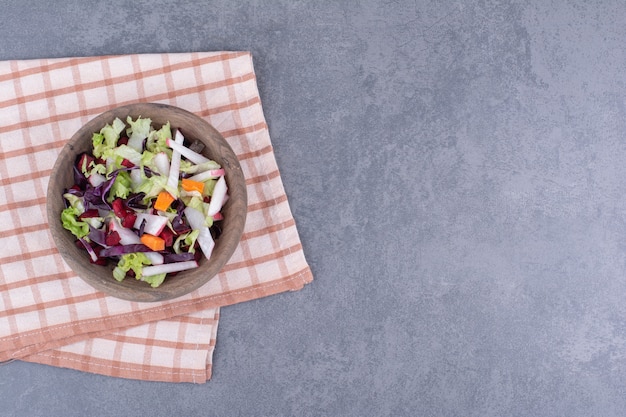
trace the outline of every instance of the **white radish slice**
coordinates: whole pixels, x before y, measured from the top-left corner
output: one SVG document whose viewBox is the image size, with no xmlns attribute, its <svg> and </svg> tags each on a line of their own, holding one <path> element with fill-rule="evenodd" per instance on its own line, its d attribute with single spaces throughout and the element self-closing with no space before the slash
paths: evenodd
<svg viewBox="0 0 626 417">
<path fill-rule="evenodd" d="M 157 236 L 162 232 L 167 223 L 168 218 L 163 216 L 144 213 L 138 213 L 133 227 L 139 230 L 143 221 L 147 221 L 144 227 L 144 232 L 152 235 Z"/>
<path fill-rule="evenodd" d="M 94 172 L 89 176 L 88 180 L 90 184 L 94 187 L 97 187 L 106 181 L 106 177 L 98 173 Z"/>
<path fill-rule="evenodd" d="M 207 180 L 216 178 L 225 175 L 225 173 L 224 169 L 216 169 L 214 170 L 208 170 L 189 177 L 190 180 L 201 182 L 207 181 Z"/>
<path fill-rule="evenodd" d="M 178 143 L 178 140 L 172 142 L 169 138 L 166 143 L 166 144 L 175 151 L 181 152 L 179 153 L 184 156 L 193 163 L 198 164 L 209 162 L 210 160 L 202 155 L 186 147 L 182 143 Z"/>
<path fill-rule="evenodd" d="M 195 230 L 200 230 L 205 227 L 206 227 L 204 215 L 198 210 L 191 207 L 187 207 L 184 209 L 184 213 L 191 228 Z"/>
<path fill-rule="evenodd" d="M 208 215 L 212 216 L 219 212 L 224 204 L 227 191 L 227 185 L 224 176 L 221 176 L 218 180 L 214 188 L 209 205 L 208 211 Z"/>
<path fill-rule="evenodd" d="M 164 263 L 164 256 L 157 252 L 144 252 L 144 255 L 151 261 L 152 265 L 160 265 Z"/>
<path fill-rule="evenodd" d="M 154 157 L 153 161 L 159 173 L 164 176 L 168 176 L 170 168 L 170 162 L 169 158 L 165 152 L 158 152 Z"/>
<path fill-rule="evenodd" d="M 203 213 L 191 207 L 186 207 L 184 210 L 185 215 L 189 224 L 193 230 L 198 230 L 199 234 L 197 240 L 203 253 L 207 259 L 209 259 L 214 248 L 215 244 L 209 229 L 206 225 Z"/>
<path fill-rule="evenodd" d="M 178 272 L 190 269 L 197 268 L 199 264 L 195 261 L 182 261 L 180 262 L 175 262 L 166 264 L 150 266 L 144 266 L 142 270 L 142 274 L 144 277 L 156 275 L 166 273 Z"/>
<path fill-rule="evenodd" d="M 180 165 L 181 156 L 180 152 L 175 149 L 173 149 L 169 171 L 167 185 L 168 188 L 172 190 L 178 190 L 178 181 Z M 170 142 L 182 145 L 184 138 L 182 134 L 177 129 L 174 142 L 168 139 L 168 147 Z"/>
</svg>

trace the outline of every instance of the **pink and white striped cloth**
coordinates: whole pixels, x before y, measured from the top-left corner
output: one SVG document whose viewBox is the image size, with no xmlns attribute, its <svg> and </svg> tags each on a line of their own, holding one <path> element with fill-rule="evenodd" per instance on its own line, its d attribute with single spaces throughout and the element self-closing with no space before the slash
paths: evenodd
<svg viewBox="0 0 626 417">
<path fill-rule="evenodd" d="M 0 62 L 0 245 L 3 249 L 0 259 L 0 361 L 17 359 L 124 378 L 158 381 L 203 383 L 210 379 L 220 311 L 220 307 L 288 291 L 298 290 L 314 279 L 305 257 L 276 162 L 257 87 L 251 54 L 244 52 L 208 52 L 204 53 L 156 54 L 13 61 Z M 46 189 L 52 167 L 65 142 L 87 121 L 108 109 L 133 102 L 158 102 L 180 107 L 199 115 L 221 132 L 238 156 L 247 181 L 248 217 L 240 245 L 223 270 L 205 286 L 184 297 L 160 303 L 135 303 L 107 296 L 95 290 L 75 275 L 58 254 L 49 231 L 46 215 Z"/>
</svg>

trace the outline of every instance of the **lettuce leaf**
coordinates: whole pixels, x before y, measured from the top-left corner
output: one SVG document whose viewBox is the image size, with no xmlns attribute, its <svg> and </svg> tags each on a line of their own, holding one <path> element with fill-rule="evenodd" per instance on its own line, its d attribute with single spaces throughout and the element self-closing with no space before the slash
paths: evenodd
<svg viewBox="0 0 626 417">
<path fill-rule="evenodd" d="M 109 191 L 107 199 L 108 202 L 111 202 L 117 197 L 125 199 L 127 198 L 131 191 L 131 183 L 130 174 L 126 171 L 119 171 Z"/>
<path fill-rule="evenodd" d="M 128 116 L 126 121 L 130 127 L 126 131 L 127 135 L 129 136 L 129 140 L 135 138 L 139 137 L 143 139 L 147 138 L 150 132 L 152 122 L 150 118 L 143 118 L 142 119 L 140 115 L 134 122 L 131 117 L 132 116 Z"/>
<path fill-rule="evenodd" d="M 193 230 L 189 232 L 178 236 L 173 245 L 173 248 L 176 254 L 182 253 L 181 245 L 183 244 L 188 247 L 188 253 L 195 253 L 195 249 L 194 246 L 197 239 L 200 233 L 200 230 Z"/>
<path fill-rule="evenodd" d="M 141 155 L 140 162 L 140 166 L 142 174 L 144 172 L 143 168 L 146 167 L 150 168 L 153 171 L 158 172 L 158 170 L 156 166 L 153 161 L 154 159 L 155 154 L 147 150 L 145 150 Z"/>
<path fill-rule="evenodd" d="M 126 276 L 127 272 L 132 269 L 135 274 L 135 278 L 139 280 L 142 278 L 143 265 L 151 265 L 151 261 L 149 259 L 144 253 L 138 252 L 135 252 L 122 255 L 117 265 L 113 271 L 113 275 L 117 281 L 122 281 Z"/>
<path fill-rule="evenodd" d="M 102 157 L 103 153 L 108 149 L 104 143 L 104 136 L 100 133 L 94 133 L 92 136 L 92 140 L 93 152 L 94 156 L 98 158 Z"/>
<path fill-rule="evenodd" d="M 67 193 L 63 194 L 63 196 L 68 202 L 72 208 L 76 209 L 76 215 L 78 216 L 82 214 L 85 210 L 83 199 L 83 198 L 73 194 L 69 193 Z"/>
<path fill-rule="evenodd" d="M 123 122 L 117 117 L 112 123 L 104 126 L 99 133 L 95 133 L 92 135 L 93 155 L 98 158 L 102 157 L 106 151 L 115 148 L 121 132 L 124 130 L 125 126 Z"/>
<path fill-rule="evenodd" d="M 137 185 L 133 185 L 132 190 L 135 193 L 143 193 L 144 195 L 142 200 L 142 204 L 147 204 L 152 199 L 158 196 L 158 195 L 162 190 L 166 189 L 167 178 L 163 176 L 153 175 L 154 176 L 144 178 L 142 182 Z"/>
<path fill-rule="evenodd" d="M 217 182 L 217 179 L 211 179 L 204 182 L 205 184 L 203 191 L 203 194 L 209 196 L 213 195 L 213 191 Z"/>
<path fill-rule="evenodd" d="M 195 209 L 199 212 L 205 214 L 205 220 L 204 222 L 207 227 L 211 227 L 213 224 L 213 217 L 207 215 L 208 209 L 209 204 L 204 202 L 203 199 L 196 196 L 192 196 L 191 198 L 187 197 L 181 197 L 186 207 L 190 207 Z"/>
<path fill-rule="evenodd" d="M 113 158 L 115 162 L 115 166 L 109 168 L 118 169 L 122 167 L 121 162 L 126 159 L 131 162 L 135 165 L 139 165 L 141 162 L 142 154 L 133 148 L 126 145 L 121 145 L 116 147 L 108 149 L 103 154 L 105 159 Z"/>
<path fill-rule="evenodd" d="M 185 159 L 182 159 L 181 157 L 179 168 L 179 172 L 185 172 L 191 169 L 195 164 Z"/>
<path fill-rule="evenodd" d="M 61 220 L 64 228 L 69 231 L 78 238 L 83 238 L 89 234 L 90 230 L 89 225 L 85 222 L 78 220 L 80 213 L 78 209 L 70 206 L 62 211 L 61 216 Z"/>
<path fill-rule="evenodd" d="M 148 136 L 146 143 L 146 149 L 155 154 L 159 152 L 166 152 L 171 160 L 172 149 L 166 145 L 166 141 L 172 137 L 171 130 L 169 121 L 158 130 L 153 130 Z"/>
<path fill-rule="evenodd" d="M 91 170 L 89 171 L 89 175 L 94 174 L 92 173 L 97 173 L 102 175 L 106 175 L 106 166 L 103 164 L 96 164 L 94 163 Z"/>
<path fill-rule="evenodd" d="M 163 283 L 166 276 L 166 273 L 160 273 L 162 274 L 158 274 L 149 276 L 144 276 L 142 277 L 142 281 L 149 283 L 154 289 Z"/>
<path fill-rule="evenodd" d="M 111 125 L 105 125 L 100 131 L 104 136 L 105 143 L 108 147 L 112 148 L 116 146 L 121 133 L 124 129 L 125 125 L 119 118 L 115 118 Z"/>
<path fill-rule="evenodd" d="M 191 207 L 197 210 L 201 213 L 202 213 L 206 212 L 206 209 L 204 205 L 204 201 L 200 198 L 195 196 L 192 196 L 192 197 L 188 199 L 186 198 L 182 199 L 187 207 Z"/>
<path fill-rule="evenodd" d="M 126 120 L 130 127 L 126 131 L 127 135 L 129 136 L 128 145 L 134 149 L 138 151 L 143 151 L 143 144 L 144 140 L 148 137 L 152 129 L 151 124 L 151 118 L 142 118 L 139 116 L 134 122 L 129 115 Z"/>
</svg>

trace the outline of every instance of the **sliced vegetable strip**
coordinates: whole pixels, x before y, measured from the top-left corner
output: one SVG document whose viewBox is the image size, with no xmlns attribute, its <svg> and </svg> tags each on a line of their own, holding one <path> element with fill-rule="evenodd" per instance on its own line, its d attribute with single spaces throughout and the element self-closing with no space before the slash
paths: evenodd
<svg viewBox="0 0 626 417">
<path fill-rule="evenodd" d="M 186 147 L 180 142 L 178 140 L 174 141 L 168 139 L 166 143 L 170 147 L 171 147 L 174 152 L 178 152 L 185 157 L 190 161 L 196 164 L 200 164 L 205 163 L 210 161 L 209 159 L 198 153 Z"/>
<path fill-rule="evenodd" d="M 178 272 L 190 269 L 196 268 L 199 264 L 195 261 L 183 261 L 181 262 L 177 262 L 155 266 L 147 266 L 143 268 L 143 275 L 148 276 L 166 273 Z"/>
</svg>

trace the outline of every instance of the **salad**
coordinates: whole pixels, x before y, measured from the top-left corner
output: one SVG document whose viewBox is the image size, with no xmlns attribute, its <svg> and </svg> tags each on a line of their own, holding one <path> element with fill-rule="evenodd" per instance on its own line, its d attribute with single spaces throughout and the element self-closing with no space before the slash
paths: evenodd
<svg viewBox="0 0 626 417">
<path fill-rule="evenodd" d="M 113 278 L 120 281 L 128 277 L 143 281 L 154 287 L 160 286 L 168 275 L 172 276 L 181 271 L 196 268 L 201 257 L 209 259 L 221 230 L 218 223 L 223 219 L 221 208 L 228 198 L 225 172 L 218 163 L 201 155 L 203 144 L 198 141 L 188 145 L 180 130 L 175 131 L 174 140 L 169 122 L 158 129 L 153 128 L 151 119 L 138 117 L 135 121 L 129 116 L 125 123 L 117 118 L 92 135 L 93 151 L 80 154 L 73 167 L 74 185 L 62 194 L 67 207 L 61 213 L 62 226 L 76 237 L 76 244 L 87 252 L 92 263 L 102 266 L 114 261 Z"/>
</svg>

